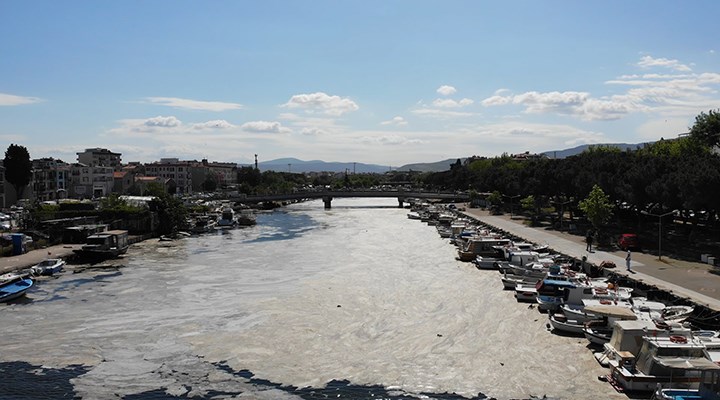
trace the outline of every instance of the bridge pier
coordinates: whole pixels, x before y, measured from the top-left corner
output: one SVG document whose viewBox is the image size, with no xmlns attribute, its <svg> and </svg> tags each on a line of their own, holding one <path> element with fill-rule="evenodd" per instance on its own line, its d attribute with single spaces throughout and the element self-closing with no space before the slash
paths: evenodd
<svg viewBox="0 0 720 400">
<path fill-rule="evenodd" d="M 324 196 L 322 199 L 324 203 L 324 208 L 327 209 L 331 209 L 331 205 L 332 197 L 328 196 Z"/>
</svg>

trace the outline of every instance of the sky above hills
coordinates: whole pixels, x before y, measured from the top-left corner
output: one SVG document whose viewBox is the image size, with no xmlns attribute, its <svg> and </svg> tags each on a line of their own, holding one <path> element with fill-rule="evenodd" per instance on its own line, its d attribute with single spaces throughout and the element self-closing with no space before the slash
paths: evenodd
<svg viewBox="0 0 720 400">
<path fill-rule="evenodd" d="M 43 1 L 0 1 L 0 144 L 4 151 L 11 142 L 27 147 L 32 158 L 51 157 L 74 163 L 77 153 L 88 147 L 103 147 L 122 154 L 123 161 L 153 161 L 163 157 L 246 163 L 288 157 L 397 166 L 469 156 L 556 150 L 591 143 L 636 143 L 674 137 L 688 130 L 698 113 L 720 108 L 720 51 L 717 1 L 425 1 L 421 0 L 269 1 Z"/>
</svg>

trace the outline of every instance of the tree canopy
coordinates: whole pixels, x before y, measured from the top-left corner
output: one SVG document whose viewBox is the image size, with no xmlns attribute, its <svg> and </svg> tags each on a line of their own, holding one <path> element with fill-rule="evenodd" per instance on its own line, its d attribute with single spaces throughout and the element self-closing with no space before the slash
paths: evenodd
<svg viewBox="0 0 720 400">
<path fill-rule="evenodd" d="M 24 146 L 12 144 L 11 143 L 5 153 L 3 163 L 5 170 L 5 180 L 13 186 L 16 192 L 18 199 L 22 198 L 25 187 L 29 184 L 32 178 L 32 164 L 28 150 Z"/>
</svg>

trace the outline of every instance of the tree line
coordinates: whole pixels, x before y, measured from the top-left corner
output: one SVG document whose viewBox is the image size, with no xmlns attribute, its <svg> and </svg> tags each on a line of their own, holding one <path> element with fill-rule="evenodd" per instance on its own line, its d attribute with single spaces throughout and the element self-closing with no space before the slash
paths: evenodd
<svg viewBox="0 0 720 400">
<path fill-rule="evenodd" d="M 616 217 L 626 220 L 645 214 L 659 215 L 674 210 L 689 223 L 717 223 L 720 206 L 720 157 L 716 151 L 720 142 L 720 114 L 715 111 L 698 115 L 689 133 L 676 139 L 658 141 L 641 147 L 622 149 L 605 146 L 593 146 L 580 154 L 562 159 L 550 159 L 516 160 L 506 154 L 498 157 L 474 159 L 463 164 L 458 160 L 449 171 L 424 175 L 424 184 L 448 190 L 469 190 L 475 193 L 496 193 L 490 200 L 506 205 L 512 201 L 519 206 L 522 200 L 532 196 L 532 207 L 537 210 L 562 204 L 566 210 L 577 212 L 580 202 L 588 197 L 596 186 L 605 194 L 614 207 Z"/>
</svg>

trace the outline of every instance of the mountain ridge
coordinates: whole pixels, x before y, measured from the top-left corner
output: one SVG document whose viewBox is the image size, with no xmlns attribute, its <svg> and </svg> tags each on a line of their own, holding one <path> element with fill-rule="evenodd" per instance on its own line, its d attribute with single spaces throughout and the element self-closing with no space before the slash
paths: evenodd
<svg viewBox="0 0 720 400">
<path fill-rule="evenodd" d="M 391 171 L 416 172 L 440 172 L 449 170 L 451 165 L 459 159 L 463 163 L 468 157 L 451 158 L 435 162 L 406 164 L 400 167 L 354 162 L 328 162 L 320 160 L 302 160 L 291 157 L 287 157 L 258 163 L 258 168 L 262 171 L 268 171 L 302 173 L 314 172 L 353 173 L 383 173 Z M 562 159 L 579 154 L 593 146 L 615 147 L 621 150 L 642 148 L 654 142 L 631 143 L 586 144 L 563 150 L 553 150 L 540 153 L 550 158 Z M 252 164 L 241 164 L 238 166 L 247 166 Z"/>
</svg>

